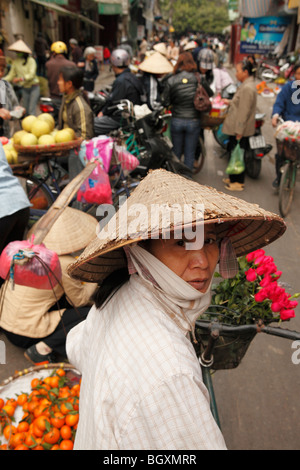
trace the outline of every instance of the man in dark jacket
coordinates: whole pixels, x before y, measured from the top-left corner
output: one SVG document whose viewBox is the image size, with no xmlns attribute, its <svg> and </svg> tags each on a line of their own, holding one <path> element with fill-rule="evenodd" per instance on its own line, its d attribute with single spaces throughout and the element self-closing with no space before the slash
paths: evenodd
<svg viewBox="0 0 300 470">
<path fill-rule="evenodd" d="M 107 135 L 110 131 L 118 128 L 121 126 L 122 120 L 121 112 L 115 109 L 111 110 L 110 108 L 115 105 L 115 103 L 123 99 L 129 100 L 134 105 L 141 105 L 141 97 L 143 94 L 143 87 L 141 81 L 132 73 L 128 67 L 130 58 L 127 52 L 121 49 L 117 49 L 111 53 L 111 65 L 116 77 L 115 81 L 113 82 L 112 89 L 106 104 L 102 110 L 94 120 L 94 127 L 95 135 Z"/>
</svg>

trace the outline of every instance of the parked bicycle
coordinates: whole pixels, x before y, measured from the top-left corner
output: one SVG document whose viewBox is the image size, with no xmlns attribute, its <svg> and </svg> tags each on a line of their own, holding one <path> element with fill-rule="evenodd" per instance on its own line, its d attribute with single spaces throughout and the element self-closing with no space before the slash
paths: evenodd
<svg viewBox="0 0 300 470">
<path fill-rule="evenodd" d="M 284 160 L 284 165 L 280 168 L 281 176 L 279 190 L 279 210 L 282 217 L 286 217 L 290 211 L 294 195 L 297 177 L 297 172 L 300 165 L 300 148 L 298 142 L 290 142 L 286 141 L 282 143 L 282 156 Z"/>
</svg>

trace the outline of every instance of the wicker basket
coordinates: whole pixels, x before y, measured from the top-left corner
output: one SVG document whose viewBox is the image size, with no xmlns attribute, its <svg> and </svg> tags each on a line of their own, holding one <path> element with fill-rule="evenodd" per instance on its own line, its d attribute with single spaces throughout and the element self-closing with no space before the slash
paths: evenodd
<svg viewBox="0 0 300 470">
<path fill-rule="evenodd" d="M 213 356 L 214 360 L 211 369 L 216 370 L 232 369 L 237 367 L 246 353 L 250 345 L 256 334 L 256 330 L 252 332 L 245 332 L 236 334 L 230 333 L 222 333 L 216 341 L 213 352 Z M 194 345 L 196 353 L 198 357 L 202 354 L 208 342 L 210 334 L 206 329 L 196 328 L 195 333 L 198 344 Z"/>
<path fill-rule="evenodd" d="M 211 116 L 208 114 L 204 114 L 201 118 L 201 127 L 204 128 L 208 129 L 212 129 L 219 126 L 224 122 L 225 116 L 221 116 L 215 117 L 217 116 Z"/>
<path fill-rule="evenodd" d="M 276 139 L 277 149 L 278 154 L 284 158 L 293 161 L 300 160 L 300 144 L 299 140 L 292 140 L 288 139 L 282 140 Z"/>
<path fill-rule="evenodd" d="M 72 149 L 79 148 L 83 140 L 81 137 L 76 139 L 68 142 L 58 143 L 47 145 L 43 145 L 23 146 L 15 144 L 14 145 L 19 157 L 22 156 L 26 157 L 26 159 L 35 159 L 39 156 L 43 156 L 52 155 L 50 156 L 59 155 L 64 155 L 68 153 Z"/>
</svg>

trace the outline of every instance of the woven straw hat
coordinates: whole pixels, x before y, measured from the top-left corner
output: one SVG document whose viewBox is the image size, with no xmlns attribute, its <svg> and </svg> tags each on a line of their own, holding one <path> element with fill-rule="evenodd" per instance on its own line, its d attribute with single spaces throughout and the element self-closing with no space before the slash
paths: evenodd
<svg viewBox="0 0 300 470">
<path fill-rule="evenodd" d="M 197 47 L 197 43 L 195 41 L 191 41 L 187 43 L 184 47 L 184 51 L 187 51 L 195 49 Z"/>
<path fill-rule="evenodd" d="M 145 72 L 156 74 L 163 74 L 172 73 L 173 71 L 173 67 L 172 65 L 162 54 L 158 52 L 154 52 L 153 54 L 148 57 L 139 65 L 139 69 Z"/>
<path fill-rule="evenodd" d="M 160 53 L 165 56 L 167 56 L 167 47 L 165 43 L 163 42 L 161 43 L 155 44 L 153 47 L 154 50 Z"/>
<path fill-rule="evenodd" d="M 30 48 L 26 45 L 24 41 L 20 39 L 21 40 L 18 40 L 9 46 L 8 49 L 10 51 L 27 53 L 28 54 L 32 54 L 32 52 Z"/>
<path fill-rule="evenodd" d="M 285 232 L 286 228 L 284 221 L 277 215 L 266 211 L 255 204 L 251 204 L 235 197 L 220 192 L 213 188 L 205 186 L 167 171 L 160 169 L 152 171 L 144 178 L 131 195 L 100 233 L 87 247 L 75 263 L 70 265 L 68 271 L 71 276 L 84 281 L 101 283 L 111 272 L 127 266 L 126 257 L 122 248 L 133 243 L 149 238 L 155 233 L 162 234 L 170 229 L 170 221 L 163 217 L 155 221 L 151 215 L 151 205 L 158 204 L 166 211 L 173 205 L 178 207 L 173 212 L 175 222 L 171 227 L 182 227 L 183 223 L 188 226 L 203 222 L 195 219 L 195 209 L 197 204 L 204 204 L 204 222 L 217 224 L 217 230 L 219 238 L 230 237 L 237 256 L 240 256 L 273 242 Z M 141 202 L 147 210 L 148 217 L 139 217 L 138 236 L 135 222 L 137 216 L 133 209 L 140 207 Z M 186 215 L 186 204 L 194 209 Z"/>
<path fill-rule="evenodd" d="M 47 248 L 54 251 L 59 255 L 69 254 L 84 249 L 96 236 L 97 219 L 79 210 L 68 207 L 66 207 L 57 219 L 46 236 L 43 241 Z M 34 234 L 39 222 L 37 222 L 28 233 L 27 238 L 29 238 Z"/>
</svg>

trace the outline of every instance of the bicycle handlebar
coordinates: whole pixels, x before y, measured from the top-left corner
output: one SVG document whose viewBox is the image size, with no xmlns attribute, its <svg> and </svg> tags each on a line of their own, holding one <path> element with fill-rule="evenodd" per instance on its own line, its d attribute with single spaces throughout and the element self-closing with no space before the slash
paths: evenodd
<svg viewBox="0 0 300 470">
<path fill-rule="evenodd" d="M 274 327 L 262 325 L 254 324 L 249 325 L 233 326 L 228 325 L 217 322 L 208 322 L 197 320 L 196 323 L 196 327 L 204 329 L 209 332 L 218 331 L 220 334 L 225 333 L 238 333 L 255 331 L 256 332 L 261 332 L 272 335 L 292 340 L 300 340 L 300 332 L 285 329 L 278 327 Z"/>
</svg>

